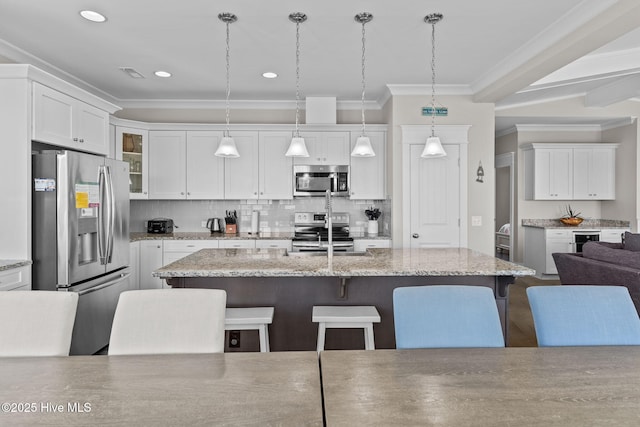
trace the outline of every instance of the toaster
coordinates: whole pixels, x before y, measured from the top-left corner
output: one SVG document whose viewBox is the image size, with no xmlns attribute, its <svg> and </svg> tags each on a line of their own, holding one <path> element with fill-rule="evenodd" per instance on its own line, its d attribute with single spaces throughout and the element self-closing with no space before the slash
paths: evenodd
<svg viewBox="0 0 640 427">
<path fill-rule="evenodd" d="M 157 234 L 165 234 L 172 233 L 174 228 L 173 220 L 164 218 L 156 218 L 147 221 L 147 232 Z"/>
</svg>

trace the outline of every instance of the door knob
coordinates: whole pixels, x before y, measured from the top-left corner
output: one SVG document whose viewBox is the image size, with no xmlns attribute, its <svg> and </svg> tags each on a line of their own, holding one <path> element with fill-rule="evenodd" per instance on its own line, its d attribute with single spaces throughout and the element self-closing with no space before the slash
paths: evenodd
<svg viewBox="0 0 640 427">
<path fill-rule="evenodd" d="M 414 233 L 413 235 L 412 233 L 412 238 L 416 238 L 415 239 L 419 238 L 419 234 L 418 233 Z"/>
</svg>

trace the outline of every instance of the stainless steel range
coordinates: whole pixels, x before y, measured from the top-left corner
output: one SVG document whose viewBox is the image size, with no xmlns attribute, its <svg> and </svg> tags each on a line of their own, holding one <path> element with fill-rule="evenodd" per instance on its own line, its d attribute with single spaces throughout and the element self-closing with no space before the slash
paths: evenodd
<svg viewBox="0 0 640 427">
<path fill-rule="evenodd" d="M 327 252 L 328 241 L 327 214 L 324 212 L 296 212 L 294 219 L 294 237 L 292 241 L 293 252 Z M 334 252 L 352 252 L 354 247 L 353 243 L 353 239 L 350 235 L 349 226 L 349 213 L 332 213 L 332 237 Z"/>
</svg>

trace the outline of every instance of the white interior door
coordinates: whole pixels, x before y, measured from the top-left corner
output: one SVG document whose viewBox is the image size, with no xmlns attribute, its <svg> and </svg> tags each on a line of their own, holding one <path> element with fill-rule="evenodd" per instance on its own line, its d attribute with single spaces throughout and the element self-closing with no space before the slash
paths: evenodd
<svg viewBox="0 0 640 427">
<path fill-rule="evenodd" d="M 411 144 L 410 149 L 410 229 L 411 235 L 410 244 L 412 248 L 447 247 L 461 247 L 460 206 L 460 168 L 459 164 L 460 150 L 459 145 L 446 145 L 447 156 L 440 158 L 430 159 L 422 158 L 421 154 L 424 147 L 422 144 Z"/>
</svg>

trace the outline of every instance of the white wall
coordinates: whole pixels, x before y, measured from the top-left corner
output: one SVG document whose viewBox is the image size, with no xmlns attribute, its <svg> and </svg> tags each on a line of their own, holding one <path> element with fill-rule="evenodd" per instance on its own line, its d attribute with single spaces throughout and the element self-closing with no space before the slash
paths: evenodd
<svg viewBox="0 0 640 427">
<path fill-rule="evenodd" d="M 495 125 L 493 104 L 475 103 L 468 96 L 441 96 L 437 102 L 449 108 L 448 117 L 436 117 L 436 124 L 452 125 L 450 124 L 471 125 L 469 132 L 468 161 L 468 214 L 467 223 L 471 225 L 471 216 L 482 216 L 482 227 L 468 227 L 468 248 L 494 255 L 495 208 L 494 204 L 495 194 L 494 143 Z M 402 210 L 402 146 L 400 126 L 409 124 L 418 125 L 431 125 L 431 118 L 422 116 L 422 107 L 430 105 L 430 99 L 425 96 L 393 96 L 393 122 L 389 133 L 393 139 L 392 175 L 393 185 L 392 208 L 394 245 L 401 241 L 402 225 L 400 221 Z M 476 182 L 476 173 L 480 160 L 485 173 L 483 183 Z"/>
</svg>

